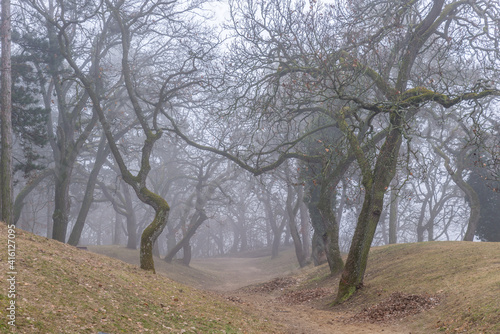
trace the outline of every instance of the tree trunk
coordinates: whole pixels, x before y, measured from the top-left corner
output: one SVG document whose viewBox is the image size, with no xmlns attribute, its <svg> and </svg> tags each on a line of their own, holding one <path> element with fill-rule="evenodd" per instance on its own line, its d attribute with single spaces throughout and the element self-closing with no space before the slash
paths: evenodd
<svg viewBox="0 0 500 334">
<path fill-rule="evenodd" d="M 271 255 L 271 259 L 275 259 L 279 253 L 279 249 L 281 242 L 281 237 L 283 233 L 283 230 L 285 226 L 285 217 L 279 226 L 278 224 L 275 212 L 273 212 L 271 204 L 271 197 L 267 196 L 261 199 L 264 205 L 267 221 L 271 228 L 273 239 L 272 238 Z"/>
<path fill-rule="evenodd" d="M 53 225 L 52 238 L 64 243 L 66 238 L 69 216 L 69 188 L 72 169 L 72 163 L 70 168 L 67 164 L 62 164 L 56 169 L 55 178 L 55 191 L 54 202 Z"/>
<path fill-rule="evenodd" d="M 177 244 L 176 246 L 171 249 L 165 257 L 166 262 L 170 263 L 176 254 L 187 245 L 189 245 L 189 241 L 194 235 L 199 226 L 201 226 L 204 221 L 208 218 L 204 212 L 198 212 L 193 217 L 187 231 L 181 240 Z"/>
<path fill-rule="evenodd" d="M 240 234 L 235 222 L 233 220 L 232 222 L 233 238 L 233 242 L 231 247 L 229 251 L 229 253 L 237 253 L 240 240 Z"/>
<path fill-rule="evenodd" d="M 155 216 L 153 220 L 144 230 L 141 236 L 140 257 L 140 265 L 141 269 L 148 270 L 155 273 L 153 254 L 153 246 L 158 237 L 162 232 L 167 222 L 170 210 L 170 208 L 165 200 L 159 196 L 151 192 L 144 187 L 141 192 L 145 197 L 147 204 L 151 205 L 155 210 Z"/>
<path fill-rule="evenodd" d="M 393 186 L 391 189 L 391 201 L 390 205 L 389 226 L 389 244 L 396 244 L 397 242 L 397 237 L 398 215 L 398 191 Z"/>
<path fill-rule="evenodd" d="M 279 227 L 274 231 L 273 236 L 272 246 L 271 253 L 271 259 L 274 259 L 278 257 L 279 253 L 279 248 L 281 244 L 281 234 L 282 236 L 284 225 L 283 228 L 279 229 Z"/>
<path fill-rule="evenodd" d="M 51 219 L 51 214 L 53 211 L 52 205 L 52 201 L 50 200 L 48 200 L 47 205 L 47 213 L 46 217 L 47 225 L 46 232 L 46 236 L 48 239 L 52 235 L 53 225 L 53 219 Z M 47 188 L 47 199 L 54 198 L 52 197 L 51 196 L 51 189 L 48 185 Z"/>
<path fill-rule="evenodd" d="M 310 218 L 308 214 L 308 210 L 306 205 L 302 197 L 300 204 L 300 231 L 302 236 L 303 244 L 303 249 L 305 258 L 308 259 L 310 256 L 311 241 L 310 230 Z"/>
<path fill-rule="evenodd" d="M 291 238 L 290 230 L 287 225 L 285 229 L 284 230 L 284 241 L 283 243 L 285 247 L 291 246 L 290 245 L 290 236 Z"/>
<path fill-rule="evenodd" d="M 434 218 L 431 222 L 430 220 L 430 224 L 427 225 L 428 241 L 434 241 Z"/>
<path fill-rule="evenodd" d="M 320 187 L 312 182 L 309 182 L 309 200 L 307 204 L 312 225 L 313 229 L 312 245 L 312 251 L 311 256 L 313 260 L 314 265 L 317 266 L 327 262 L 325 247 L 326 237 L 326 229 L 318 206 L 320 195 Z"/>
<path fill-rule="evenodd" d="M 324 233 L 322 237 L 324 242 L 324 248 L 331 274 L 336 274 L 342 270 L 344 266 L 339 246 L 339 228 L 333 208 L 334 202 L 332 198 L 335 194 L 334 190 L 338 183 L 338 179 L 328 180 L 322 179 L 321 184 L 319 197 L 317 205 L 321 220 L 324 229 Z"/>
<path fill-rule="evenodd" d="M 466 232 L 463 241 L 473 241 L 476 230 L 480 217 L 480 205 L 479 198 L 477 194 L 473 188 L 467 183 L 463 179 L 462 174 L 464 166 L 464 160 L 467 153 L 467 149 L 462 149 L 457 160 L 457 170 L 453 171 L 450 165 L 450 158 L 444 154 L 442 150 L 436 147 L 434 147 L 435 152 L 439 154 L 445 161 L 445 167 L 450 175 L 452 179 L 458 186 L 466 195 L 470 202 L 470 213 L 469 220 Z"/>
<path fill-rule="evenodd" d="M 382 240 L 384 245 L 390 244 L 389 243 L 389 235 L 388 231 L 389 225 L 388 227 L 389 222 L 387 219 L 388 214 L 388 212 L 389 210 L 384 207 L 384 210 L 382 210 L 381 216 L 379 220 L 380 231 L 382 235 Z M 387 224 L 386 225 L 386 220 L 387 220 Z"/>
<path fill-rule="evenodd" d="M 121 239 L 122 230 L 123 226 L 122 215 L 117 212 L 115 212 L 115 222 L 113 238 L 113 245 L 120 245 Z"/>
<path fill-rule="evenodd" d="M 184 244 L 183 249 L 183 256 L 182 263 L 188 267 L 192 258 L 192 249 L 190 244 L 188 240 L 187 243 Z"/>
<path fill-rule="evenodd" d="M 166 227 L 169 228 L 166 236 L 167 250 L 167 254 L 175 247 L 177 243 L 176 241 L 176 237 L 175 237 L 177 229 L 175 229 L 170 225 Z"/>
<path fill-rule="evenodd" d="M 365 189 L 365 196 L 363 205 L 358 220 L 348 256 L 339 284 L 338 294 L 335 303 L 341 303 L 346 300 L 356 292 L 362 285 L 369 252 L 380 216 L 383 209 L 383 204 L 385 192 L 394 176 L 400 147 L 402 142 L 401 126 L 402 120 L 399 109 L 391 112 L 390 117 L 391 129 L 384 143 L 381 148 L 373 171 L 371 170 L 370 166 L 355 137 L 346 128 L 346 122 L 342 123 L 343 131 L 348 134 L 351 147 L 356 153 L 362 172 L 362 183 Z"/>
<path fill-rule="evenodd" d="M 218 251 L 218 255 L 224 255 L 224 237 L 223 232 L 221 227 L 220 236 L 213 235 L 211 236 L 217 246 Z"/>
<path fill-rule="evenodd" d="M 127 217 L 126 215 L 127 237 L 127 248 L 132 249 L 137 249 L 137 220 L 133 204 L 128 186 L 125 182 L 122 182 L 122 187 L 126 205 Z"/>
<path fill-rule="evenodd" d="M 0 174 L 0 214 L 1 212 L 0 220 L 9 225 L 13 223 L 13 205 L 12 156 L 12 121 L 11 117 L 12 111 L 12 90 L 11 67 L 11 21 L 10 0 L 1 0 L 1 8 L 1 58 L 1 111 L 0 115 L 1 129 L 1 151 Z"/>
<path fill-rule="evenodd" d="M 53 175 L 53 170 L 49 169 L 46 169 L 39 174 L 33 179 L 29 181 L 19 193 L 16 197 L 14 204 L 13 215 L 14 219 L 12 223 L 17 224 L 22 210 L 24 205 L 24 199 L 44 180 L 48 177 Z"/>
<path fill-rule="evenodd" d="M 246 210 L 247 209 L 242 206 L 240 206 L 240 211 L 237 218 L 238 222 L 238 230 L 240 237 L 240 247 L 239 251 L 242 252 L 247 250 L 248 248 L 248 239 L 245 218 L 246 220 Z"/>
<path fill-rule="evenodd" d="M 423 242 L 424 240 L 424 233 L 425 229 L 424 224 L 425 214 L 427 207 L 428 203 L 430 202 L 432 193 L 428 192 L 423 201 L 422 205 L 420 209 L 420 213 L 417 225 L 417 242 Z"/>
<path fill-rule="evenodd" d="M 470 215 L 468 224 L 466 232 L 463 241 L 473 241 L 477 227 L 480 217 L 480 213 L 481 207 L 478 195 L 471 186 L 464 182 L 462 190 L 466 193 L 470 201 Z"/>
<path fill-rule="evenodd" d="M 291 237 L 294 244 L 295 251 L 297 259 L 301 268 L 308 264 L 307 263 L 303 248 L 303 245 L 298 230 L 296 222 L 296 218 L 302 199 L 298 191 L 295 205 L 291 205 L 294 197 L 294 191 L 292 186 L 288 184 L 288 192 L 286 202 L 286 210 L 288 219 L 288 225 Z"/>
<path fill-rule="evenodd" d="M 100 141 L 96 158 L 93 168 L 88 179 L 84 196 L 78 216 L 75 224 L 68 240 L 68 244 L 75 246 L 79 243 L 80 239 L 88 213 L 93 202 L 93 196 L 97 180 L 98 175 L 109 153 L 109 149 L 106 148 L 106 140 L 104 135 Z"/>
</svg>

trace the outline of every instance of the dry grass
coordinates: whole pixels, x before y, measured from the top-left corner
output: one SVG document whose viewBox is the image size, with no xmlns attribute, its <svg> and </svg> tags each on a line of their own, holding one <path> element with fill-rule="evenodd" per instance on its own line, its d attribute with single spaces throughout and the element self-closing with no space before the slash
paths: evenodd
<svg viewBox="0 0 500 334">
<path fill-rule="evenodd" d="M 390 245 L 372 249 L 369 259 L 363 287 L 354 298 L 333 310 L 344 310 L 356 313 L 389 299 L 392 294 L 397 293 L 421 295 L 434 295 L 439 297 L 440 304 L 417 315 L 401 320 L 411 328 L 413 333 L 431 333 L 435 332 L 452 333 L 487 333 L 496 334 L 500 333 L 500 243 L 444 242 L 427 242 L 421 243 Z M 326 265 L 314 268 L 310 268 L 302 274 L 303 283 L 301 288 L 308 289 L 322 287 L 332 288 L 333 295 L 318 302 L 316 307 L 323 307 L 333 300 L 339 277 L 330 277 Z"/>
<path fill-rule="evenodd" d="M 415 314 L 403 309 L 409 316 L 391 318 L 383 321 L 402 323 L 414 333 L 500 333 L 500 243 L 438 242 L 394 245 L 374 248 L 370 255 L 364 286 L 353 299 L 332 309 L 327 307 L 335 295 L 339 277 L 329 277 L 327 265 L 298 270 L 293 250 L 283 251 L 277 259 L 271 260 L 269 256 L 257 257 L 204 259 L 193 261 L 192 268 L 155 259 L 157 271 L 171 277 L 146 273 L 135 266 L 24 232 L 17 231 L 17 276 L 18 286 L 17 333 L 96 333 L 100 331 L 108 333 L 273 333 L 283 332 L 282 328 L 253 313 L 253 309 L 236 297 L 232 300 L 210 292 L 203 292 L 174 281 L 179 281 L 192 286 L 226 290 L 292 273 L 293 277 L 255 286 L 265 286 L 290 280 L 294 284 L 287 284 L 274 295 L 274 291 L 264 293 L 280 302 L 279 298 L 294 297 L 288 302 L 308 305 L 308 321 L 315 321 L 315 311 L 327 318 L 337 315 L 348 317 L 371 307 L 377 310 L 382 306 L 393 307 L 386 302 L 396 294 L 417 299 L 421 296 L 437 296 L 439 304 Z M 138 261 L 137 251 L 110 246 L 90 249 L 133 263 Z M 6 294 L 5 266 L 0 273 L 2 284 L 0 295 L 1 311 L 0 332 L 9 333 L 4 312 L 8 301 Z M 0 243 L 6 245 L 6 227 L 0 223 Z M 371 324 L 365 323 L 350 324 L 353 333 Z M 2 264 L 6 263 L 6 250 L 0 253 Z"/>
<path fill-rule="evenodd" d="M 164 275 L 175 281 L 180 282 L 201 289 L 221 291 L 234 290 L 241 287 L 262 282 L 297 271 L 298 265 L 293 248 L 288 248 L 281 251 L 276 259 L 271 260 L 271 257 L 266 250 L 249 251 L 234 257 L 225 256 L 207 259 L 203 258 L 193 259 L 188 267 L 177 262 L 167 263 L 158 257 L 154 257 L 155 267 L 156 272 Z M 90 251 L 118 259 L 134 265 L 139 265 L 139 251 L 125 248 L 120 246 L 87 246 Z"/>
<path fill-rule="evenodd" d="M 368 290 L 366 294 L 372 298 L 378 293 L 385 295 L 397 291 L 403 291 L 407 293 L 428 294 L 436 294 L 440 296 L 441 302 L 439 306 L 416 317 L 412 327 L 424 333 L 434 330 L 449 333 L 500 333 L 500 243 L 443 242 L 420 243 L 381 247 L 374 250 L 372 254 L 366 281 Z"/>
<path fill-rule="evenodd" d="M 188 286 L 175 282 L 164 276 L 147 273 L 132 265 L 107 257 L 78 249 L 58 242 L 17 230 L 16 242 L 17 248 L 16 261 L 17 277 L 17 312 L 15 333 L 96 333 L 100 331 L 108 333 L 268 333 L 279 332 L 280 328 L 256 316 L 212 293 L 199 291 Z M 6 282 L 6 226 L 0 223 L 0 244 L 5 245 L 5 250 L 0 252 L 2 267 L 0 275 L 2 286 L 0 293 L 1 311 L 0 332 L 9 333 L 14 329 L 7 325 L 5 311 L 8 302 Z"/>
<path fill-rule="evenodd" d="M 166 276 L 175 281 L 197 288 L 203 288 L 208 284 L 217 284 L 219 278 L 208 271 L 200 270 L 192 266 L 188 267 L 175 261 L 168 263 L 157 257 L 154 257 L 155 269 L 157 273 L 166 275 Z M 139 250 L 129 249 L 121 246 L 111 245 L 109 246 L 87 246 L 88 250 L 92 252 L 108 256 L 139 267 Z"/>
</svg>

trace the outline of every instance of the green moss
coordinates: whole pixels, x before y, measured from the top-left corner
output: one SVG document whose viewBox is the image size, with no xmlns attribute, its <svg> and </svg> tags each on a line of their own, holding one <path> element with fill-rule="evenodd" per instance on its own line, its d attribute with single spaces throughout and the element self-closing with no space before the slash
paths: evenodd
<svg viewBox="0 0 500 334">
<path fill-rule="evenodd" d="M 347 300 L 352 296 L 353 296 L 357 289 L 355 286 L 349 285 L 345 283 L 340 282 L 339 287 L 337 298 L 335 300 L 331 305 L 332 306 L 336 305 L 341 304 Z"/>
</svg>

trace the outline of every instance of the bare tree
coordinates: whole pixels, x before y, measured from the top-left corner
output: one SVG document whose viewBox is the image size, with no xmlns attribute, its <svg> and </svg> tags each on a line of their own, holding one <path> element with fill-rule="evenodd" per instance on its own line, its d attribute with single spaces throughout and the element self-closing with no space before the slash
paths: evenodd
<svg viewBox="0 0 500 334">
<path fill-rule="evenodd" d="M 167 223 L 170 208 L 167 202 L 148 188 L 146 180 L 151 169 L 150 160 L 154 145 L 161 137 L 163 133 L 160 122 L 162 117 L 174 112 L 177 105 L 185 102 L 195 93 L 194 89 L 203 82 L 203 76 L 198 69 L 198 65 L 203 61 L 211 45 L 204 44 L 202 33 L 194 28 L 195 22 L 187 20 L 189 13 L 201 4 L 196 2 L 190 4 L 155 2 L 143 2 L 131 7 L 122 2 L 116 3 L 105 1 L 99 8 L 83 11 L 78 19 L 63 15 L 54 18 L 47 14 L 40 5 L 35 5 L 40 14 L 44 15 L 50 26 L 57 31 L 59 51 L 84 88 L 92 104 L 95 114 L 101 123 L 112 154 L 119 168 L 123 178 L 134 190 L 139 199 L 153 208 L 155 212 L 155 218 L 142 234 L 140 257 L 141 268 L 154 271 L 152 251 L 153 245 Z M 126 97 L 140 125 L 141 133 L 144 138 L 138 172 L 134 175 L 126 164 L 121 151 L 114 137 L 113 128 L 106 113 L 106 97 L 99 91 L 102 74 L 101 64 L 104 56 L 109 49 L 109 32 L 116 28 L 119 33 L 120 46 L 116 51 L 122 54 L 120 71 L 123 76 L 123 85 L 126 89 Z M 88 69 L 79 66 L 72 49 L 70 28 L 84 30 L 93 19 L 96 23 L 97 30 L 93 40 L 92 63 Z M 137 88 L 140 82 L 139 74 L 149 76 L 150 87 Z M 140 49 L 141 44 L 146 41 L 151 45 L 158 45 L 156 50 Z M 135 71 L 135 66 L 142 66 L 141 72 Z M 153 29 L 152 25 L 158 26 L 158 30 Z M 184 40 L 191 42 L 185 46 Z M 177 60 L 171 59 L 174 53 Z"/>
<path fill-rule="evenodd" d="M 183 249 L 184 253 L 183 264 L 189 265 L 191 258 L 191 248 L 190 241 L 199 228 L 209 217 L 209 213 L 207 213 L 207 203 L 214 199 L 214 195 L 217 189 L 221 189 L 224 183 L 230 180 L 234 180 L 234 175 L 231 166 L 226 165 L 225 169 L 220 170 L 222 162 L 220 157 L 213 157 L 206 159 L 202 157 L 198 159 L 195 191 L 193 207 L 194 211 L 189 220 L 189 224 L 185 225 L 182 238 L 176 245 L 169 250 L 165 258 L 165 262 L 171 262 L 177 252 Z"/>
<path fill-rule="evenodd" d="M 11 21 L 10 0 L 2 0 L 1 5 L 1 50 L 1 108 L 0 118 L 1 128 L 1 149 L 0 172 L 0 185 L 1 191 L 0 204 L 1 214 L 0 219 L 7 224 L 13 224 L 13 199 L 12 164 L 12 121 L 11 117 L 12 109 L 12 93 L 11 89 L 12 85 L 11 76 Z"/>
<path fill-rule="evenodd" d="M 228 115 L 233 115 L 239 124 L 274 124 L 267 136 L 263 136 L 258 130 L 250 131 L 252 138 L 239 135 L 232 145 L 224 136 L 217 145 L 230 149 L 211 148 L 206 145 L 195 143 L 184 135 L 184 139 L 199 148 L 216 151 L 256 174 L 272 169 L 288 157 L 304 158 L 304 154 L 293 152 L 304 138 L 321 129 L 337 127 L 343 134 L 349 157 L 355 159 L 361 172 L 364 200 L 340 283 L 337 302 L 343 302 L 362 286 L 369 251 L 384 204 L 384 196 L 395 174 L 400 148 L 412 120 L 425 105 L 438 105 L 446 109 L 500 95 L 494 84 L 485 84 L 479 79 L 499 77 L 494 65 L 498 48 L 495 33 L 486 27 L 495 20 L 497 9 L 493 4 L 480 1 L 466 3 L 461 1 L 407 2 L 386 1 L 378 2 L 358 2 L 345 7 L 341 4 L 330 6 L 321 12 L 314 4 L 310 10 L 304 10 L 304 4 L 277 0 L 263 5 L 253 2 L 232 2 L 233 30 L 237 42 L 231 50 L 230 66 L 232 77 L 227 80 L 233 84 L 233 104 L 226 108 Z M 459 47 L 468 49 L 480 65 L 475 71 L 477 77 L 467 80 L 456 80 L 466 73 L 470 63 L 455 52 Z M 327 125 L 303 132 L 315 112 L 331 118 Z M 452 60 L 461 66 L 445 72 L 441 70 Z M 465 21 L 476 20 L 474 29 L 464 29 Z M 271 153 L 278 153 L 279 157 L 274 163 L 270 163 Z M 324 15 L 336 18 L 328 21 L 323 19 Z M 245 155 L 252 165 L 241 161 Z"/>
</svg>

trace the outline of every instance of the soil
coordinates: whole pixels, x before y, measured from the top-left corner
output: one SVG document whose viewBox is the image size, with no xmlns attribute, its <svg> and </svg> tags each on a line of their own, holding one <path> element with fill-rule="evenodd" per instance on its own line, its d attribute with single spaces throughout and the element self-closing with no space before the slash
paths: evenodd
<svg viewBox="0 0 500 334">
<path fill-rule="evenodd" d="M 269 321 L 275 322 L 283 325 L 286 333 L 295 334 L 308 334 L 312 333 L 339 334 L 361 333 L 366 334 L 385 333 L 411 333 L 404 325 L 404 320 L 398 317 L 378 318 L 373 322 L 367 309 L 364 313 L 357 313 L 342 307 L 329 307 L 328 303 L 333 299 L 334 291 L 327 288 L 297 289 L 299 282 L 296 277 L 273 277 L 272 270 L 267 271 L 259 268 L 256 264 L 257 259 L 247 258 L 216 258 L 214 259 L 205 259 L 201 262 L 196 262 L 192 265 L 212 269 L 220 279 L 218 282 L 206 282 L 205 288 L 220 293 L 228 300 L 252 312 L 260 314 Z M 374 309 L 382 313 L 391 311 L 385 311 L 390 301 L 384 304 L 385 308 L 381 311 L 376 305 Z M 401 301 L 394 301 L 399 305 Z"/>
</svg>

